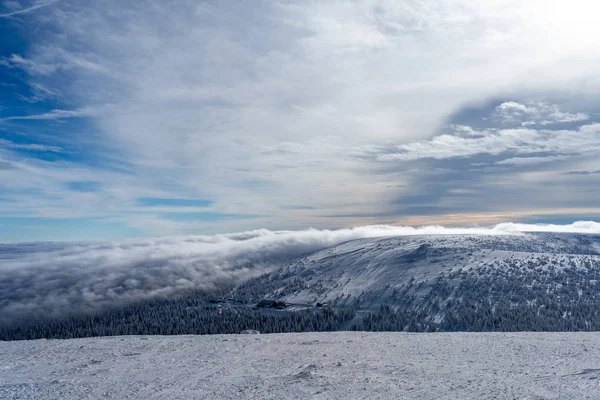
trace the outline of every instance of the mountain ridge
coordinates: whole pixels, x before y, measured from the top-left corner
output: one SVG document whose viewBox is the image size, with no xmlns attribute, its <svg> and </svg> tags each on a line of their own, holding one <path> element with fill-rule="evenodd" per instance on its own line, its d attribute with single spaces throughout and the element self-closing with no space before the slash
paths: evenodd
<svg viewBox="0 0 600 400">
<path fill-rule="evenodd" d="M 384 287 L 399 288 L 411 278 L 429 283 L 442 272 L 450 272 L 465 268 L 478 268 L 513 259 L 545 266 L 555 259 L 561 264 L 571 259 L 600 261 L 600 235 L 540 233 L 530 233 L 519 235 L 495 236 L 462 235 L 418 235 L 410 236 L 356 239 L 295 259 L 273 272 L 251 280 L 242 286 L 265 284 L 265 280 L 286 283 L 302 277 L 304 289 L 288 293 L 292 288 L 283 285 L 264 295 L 271 298 L 292 303 L 333 303 L 342 294 L 353 299 L 360 297 L 359 293 L 371 290 L 380 290 Z"/>
<path fill-rule="evenodd" d="M 279 268 L 233 287 L 224 287 L 215 292 L 192 291 L 177 297 L 156 298 L 100 310 L 90 314 L 74 314 L 55 319 L 32 318 L 0 327 L 0 340 L 47 338 L 64 338 L 137 334 L 203 334 L 236 333 L 250 329 L 267 333 L 345 330 L 430 332 L 441 331 L 600 331 L 600 234 L 528 233 L 519 235 L 424 235 L 365 238 L 348 241 L 280 263 Z"/>
</svg>

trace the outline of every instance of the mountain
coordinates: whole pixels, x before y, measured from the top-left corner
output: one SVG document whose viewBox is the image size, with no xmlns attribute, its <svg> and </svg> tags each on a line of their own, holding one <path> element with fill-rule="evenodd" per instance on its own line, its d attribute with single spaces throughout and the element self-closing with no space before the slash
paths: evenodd
<svg viewBox="0 0 600 400">
<path fill-rule="evenodd" d="M 234 297 L 255 298 L 259 296 L 296 305 L 326 304 L 335 307 L 351 307 L 361 312 L 403 313 L 406 317 L 430 324 L 432 329 L 463 330 L 583 330 L 600 328 L 600 235 L 531 233 L 511 236 L 439 235 L 394 237 L 353 240 L 291 261 L 276 271 L 248 281 L 233 292 Z"/>
<path fill-rule="evenodd" d="M 267 333 L 347 330 L 394 331 L 600 331 L 600 235 L 555 233 L 528 233 L 516 235 L 426 235 L 357 239 L 285 261 L 271 272 L 251 279 L 235 287 L 223 287 L 213 292 L 193 291 L 174 297 L 159 297 L 98 310 L 92 313 L 69 314 L 58 318 L 41 318 L 37 316 L 0 327 L 0 340 L 126 335 L 204 334 L 237 333 L 244 330 L 256 330 Z"/>
</svg>

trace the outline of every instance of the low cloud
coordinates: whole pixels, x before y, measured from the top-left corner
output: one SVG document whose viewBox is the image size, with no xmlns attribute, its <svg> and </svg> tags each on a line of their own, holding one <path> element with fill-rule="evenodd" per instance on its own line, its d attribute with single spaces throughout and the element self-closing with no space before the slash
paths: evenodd
<svg viewBox="0 0 600 400">
<path fill-rule="evenodd" d="M 153 297 L 175 295 L 191 289 L 211 289 L 225 283 L 236 283 L 278 267 L 288 259 L 358 238 L 423 234 L 473 234 L 484 235 L 517 234 L 536 231 L 592 233 L 600 234 L 600 223 L 589 221 L 563 225 L 534 225 L 506 223 L 487 228 L 447 228 L 439 226 L 412 227 L 370 226 L 337 230 L 272 231 L 260 230 L 224 235 L 176 237 L 105 242 L 38 243 L 0 244 L 0 322 L 7 322 L 23 316 L 57 315 L 77 311 L 87 311 Z"/>
</svg>

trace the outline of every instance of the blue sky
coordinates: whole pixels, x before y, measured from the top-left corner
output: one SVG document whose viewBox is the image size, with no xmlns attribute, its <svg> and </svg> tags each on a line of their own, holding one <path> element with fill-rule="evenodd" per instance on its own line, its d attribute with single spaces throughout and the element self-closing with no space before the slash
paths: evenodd
<svg viewBox="0 0 600 400">
<path fill-rule="evenodd" d="M 565 2 L 495 0 L 481 1 L 284 1 L 228 2 L 103 0 L 98 2 L 0 0 L 0 241 L 108 239 L 194 233 L 211 234 L 262 228 L 276 229 L 333 228 L 373 224 L 411 224 L 488 225 L 504 221 L 565 222 L 600 218 L 600 92 L 598 6 L 583 0 Z"/>
</svg>

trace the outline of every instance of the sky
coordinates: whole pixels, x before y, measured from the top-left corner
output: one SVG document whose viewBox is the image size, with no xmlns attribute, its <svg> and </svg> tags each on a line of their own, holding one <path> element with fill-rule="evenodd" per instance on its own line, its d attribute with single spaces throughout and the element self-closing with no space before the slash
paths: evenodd
<svg viewBox="0 0 600 400">
<path fill-rule="evenodd" d="M 135 237 L 236 232 L 255 229 L 332 229 L 373 224 L 487 226 L 505 221 L 566 224 L 577 220 L 600 220 L 600 46 L 599 5 L 591 1 L 503 0 L 286 1 L 54 0 L 0 0 L 0 242 L 63 240 L 109 240 Z"/>
</svg>

